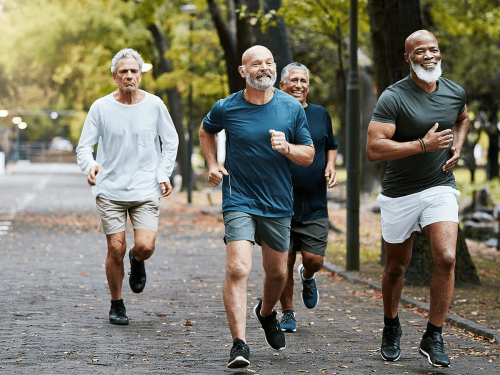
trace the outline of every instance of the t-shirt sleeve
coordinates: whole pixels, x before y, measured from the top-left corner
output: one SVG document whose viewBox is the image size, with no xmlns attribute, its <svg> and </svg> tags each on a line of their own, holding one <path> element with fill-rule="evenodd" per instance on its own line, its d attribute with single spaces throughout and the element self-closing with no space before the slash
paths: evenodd
<svg viewBox="0 0 500 375">
<path fill-rule="evenodd" d="M 309 128 L 306 116 L 304 109 L 301 106 L 296 117 L 296 123 L 293 144 L 308 145 L 313 143 L 309 130 Z"/>
<path fill-rule="evenodd" d="M 338 145 L 335 139 L 333 134 L 331 118 L 328 112 L 328 111 L 325 110 L 325 122 L 326 126 L 327 136 L 326 150 L 336 150 L 338 149 Z"/>
<path fill-rule="evenodd" d="M 463 113 L 465 111 L 466 101 L 466 92 L 462 87 L 460 92 L 461 96 L 461 109 L 459 111 L 459 115 Z"/>
<path fill-rule="evenodd" d="M 390 123 L 395 125 L 398 117 L 399 109 L 399 105 L 397 99 L 396 93 L 386 90 L 385 90 L 380 97 L 378 101 L 375 109 L 373 114 L 372 121 L 376 121 L 384 123 Z"/>
<path fill-rule="evenodd" d="M 224 100 L 218 100 L 214 105 L 209 113 L 205 117 L 203 120 L 203 127 L 208 133 L 215 134 L 223 130 L 223 107 L 222 107 Z"/>
</svg>

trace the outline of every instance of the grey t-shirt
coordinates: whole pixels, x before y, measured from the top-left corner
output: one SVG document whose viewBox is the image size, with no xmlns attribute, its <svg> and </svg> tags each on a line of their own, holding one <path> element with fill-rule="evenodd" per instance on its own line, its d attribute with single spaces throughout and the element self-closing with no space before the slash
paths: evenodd
<svg viewBox="0 0 500 375">
<path fill-rule="evenodd" d="M 453 128 L 459 114 L 465 110 L 466 94 L 464 89 L 446 78 L 438 78 L 437 87 L 432 93 L 428 93 L 417 85 L 408 75 L 407 77 L 390 86 L 382 93 L 376 106 L 372 120 L 396 125 L 396 130 L 392 140 L 399 142 L 405 142 L 412 141 L 425 136 L 435 123 L 440 123 L 437 132 Z M 450 145 L 448 149 L 435 152 L 420 153 L 396 160 L 388 161 L 385 175 L 382 182 L 382 194 L 389 197 L 395 198 L 419 192 L 435 186 L 448 186 L 456 188 L 453 172 L 446 173 L 442 171 L 442 167 L 451 156 Z"/>
</svg>

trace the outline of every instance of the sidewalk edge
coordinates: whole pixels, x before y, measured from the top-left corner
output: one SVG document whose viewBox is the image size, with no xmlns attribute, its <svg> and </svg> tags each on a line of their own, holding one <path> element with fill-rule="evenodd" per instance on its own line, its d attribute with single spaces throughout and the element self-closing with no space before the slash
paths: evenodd
<svg viewBox="0 0 500 375">
<path fill-rule="evenodd" d="M 459 328 L 464 329 L 475 334 L 489 339 L 498 346 L 500 338 L 500 332 L 489 328 L 483 325 L 461 317 L 454 314 L 447 314 L 445 321 Z M 353 273 L 348 271 L 346 271 L 331 263 L 325 261 L 323 267 L 332 273 L 336 273 L 350 282 L 352 282 L 364 284 L 375 290 L 381 291 L 382 289 L 381 285 L 375 282 L 362 279 Z M 401 303 L 408 304 L 419 309 L 429 312 L 429 304 L 415 299 L 411 297 L 401 294 Z"/>
</svg>

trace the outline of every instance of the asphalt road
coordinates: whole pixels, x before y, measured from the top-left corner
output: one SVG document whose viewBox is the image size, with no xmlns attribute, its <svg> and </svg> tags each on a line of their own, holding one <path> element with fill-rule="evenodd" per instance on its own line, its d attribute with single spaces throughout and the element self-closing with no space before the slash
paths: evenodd
<svg viewBox="0 0 500 375">
<path fill-rule="evenodd" d="M 323 271 L 317 278 L 320 295 L 319 307 L 311 311 L 302 306 L 296 284 L 295 304 L 299 326 L 296 334 L 287 334 L 287 348 L 279 354 L 266 347 L 263 331 L 252 316 L 252 309 L 262 292 L 263 271 L 260 250 L 255 246 L 253 269 L 248 286 L 248 305 L 247 338 L 251 351 L 251 366 L 241 371 L 226 369 L 231 342 L 222 299 L 225 262 L 225 248 L 222 241 L 223 230 L 220 222 L 193 209 L 181 205 L 170 199 L 162 200 L 160 224 L 155 255 L 147 262 L 148 282 L 143 294 L 132 294 L 125 279 L 123 293 L 131 325 L 114 327 L 108 321 L 110 299 L 104 270 L 105 238 L 96 231 L 97 216 L 90 190 L 76 166 L 56 164 L 21 166 L 0 178 L 0 270 L 1 274 L 0 337 L 0 373 L 15 374 L 262 374 L 500 374 L 499 346 L 453 327 L 445 327 L 446 352 L 453 358 L 450 369 L 433 369 L 419 353 L 417 348 L 427 320 L 414 309 L 401 307 L 400 318 L 403 324 L 402 359 L 395 363 L 383 362 L 379 353 L 382 325 L 381 293 Z M 127 239 L 131 244 L 132 232 L 128 229 Z"/>
</svg>

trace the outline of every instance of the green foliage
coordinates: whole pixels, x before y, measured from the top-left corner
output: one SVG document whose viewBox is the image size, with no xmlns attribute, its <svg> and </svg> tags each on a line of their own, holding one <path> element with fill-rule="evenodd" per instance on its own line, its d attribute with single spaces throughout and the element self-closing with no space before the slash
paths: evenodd
<svg viewBox="0 0 500 375">
<path fill-rule="evenodd" d="M 193 34 L 189 30 L 190 15 L 181 13 L 181 1 L 152 0 L 134 1 L 112 0 L 39 0 L 33 1 L 11 0 L 0 15 L 0 43 L 8 53 L 0 55 L 0 108 L 49 109 L 74 109 L 87 111 L 95 100 L 116 90 L 110 70 L 111 60 L 116 52 L 126 47 L 136 49 L 142 56 L 145 62 L 152 62 L 157 54 L 152 36 L 146 27 L 153 22 L 160 24 L 165 31 L 170 48 L 167 57 L 172 60 L 175 71 L 154 79 L 152 72 L 144 73 L 141 88 L 153 93 L 166 88 L 177 87 L 181 94 L 185 111 L 190 84 L 193 88 L 195 122 L 199 123 L 215 101 L 228 94 L 223 55 L 204 0 L 195 0 L 196 11 Z M 81 115 L 69 118 L 61 118 L 56 124 L 44 117 L 27 119 L 28 125 L 26 132 L 31 140 L 50 134 L 58 135 L 69 134 L 73 143 L 78 141 L 85 116 Z M 192 37 L 193 47 L 189 48 L 189 38 Z"/>
<path fill-rule="evenodd" d="M 349 66 L 349 53 L 348 49 L 349 27 L 350 23 L 349 18 L 350 0 L 333 0 L 329 1 L 321 0 L 283 0 L 285 22 L 289 29 L 293 55 L 295 61 L 302 63 L 310 69 L 310 92 L 308 96 L 308 101 L 325 107 L 331 113 L 334 126 L 334 131 L 338 131 L 345 114 L 345 96 L 344 75 Z M 368 53 L 369 47 L 369 20 L 366 10 L 367 0 L 359 0 L 358 39 L 360 49 Z"/>
</svg>

